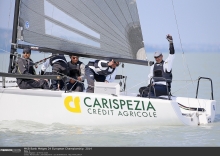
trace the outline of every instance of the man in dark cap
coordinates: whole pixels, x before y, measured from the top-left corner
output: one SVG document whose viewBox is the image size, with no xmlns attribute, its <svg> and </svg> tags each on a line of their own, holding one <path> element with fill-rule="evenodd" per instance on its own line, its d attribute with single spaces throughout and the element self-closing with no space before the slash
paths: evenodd
<svg viewBox="0 0 220 156">
<path fill-rule="evenodd" d="M 68 63 L 68 76 L 74 79 L 70 79 L 67 83 L 67 88 L 69 91 L 82 92 L 83 92 L 84 88 L 85 71 L 85 64 L 83 62 L 79 61 L 79 57 L 74 55 L 70 55 L 70 59 L 71 59 Z"/>
<path fill-rule="evenodd" d="M 153 97 L 157 96 L 166 95 L 170 94 L 171 89 L 172 77 L 172 65 L 173 63 L 175 50 L 174 49 L 173 40 L 172 36 L 168 34 L 166 37 L 169 43 L 169 47 L 170 53 L 168 57 L 164 62 L 163 58 L 163 54 L 160 52 L 156 52 L 154 53 L 154 57 L 156 62 L 155 64 L 151 66 L 150 72 L 148 76 L 149 80 L 148 81 L 148 86 L 146 87 L 142 87 L 139 89 L 140 95 L 140 96 L 145 97 L 149 96 Z M 152 77 L 152 81 L 150 83 L 150 81 Z M 168 86 L 168 90 L 167 92 L 167 88 Z M 151 92 L 150 90 L 151 87 Z"/>
<path fill-rule="evenodd" d="M 31 49 L 27 47 L 23 49 L 23 53 L 22 58 L 18 58 L 16 67 L 16 71 L 15 73 L 19 74 L 36 75 L 36 73 L 33 65 L 35 65 L 30 57 L 31 53 Z M 30 89 L 34 88 L 49 89 L 49 86 L 47 80 L 39 79 L 25 79 L 17 78 L 17 83 L 19 88 L 22 89 Z"/>
</svg>

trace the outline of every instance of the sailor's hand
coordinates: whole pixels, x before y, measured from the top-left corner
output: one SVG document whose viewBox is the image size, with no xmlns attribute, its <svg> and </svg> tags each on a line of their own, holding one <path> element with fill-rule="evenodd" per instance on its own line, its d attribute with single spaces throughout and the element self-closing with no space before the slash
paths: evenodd
<svg viewBox="0 0 220 156">
<path fill-rule="evenodd" d="M 75 80 L 71 79 L 70 78 L 70 83 L 74 84 L 75 82 Z"/>
<path fill-rule="evenodd" d="M 114 64 L 114 60 L 113 60 L 109 62 L 108 61 L 108 66 L 112 66 Z"/>
<path fill-rule="evenodd" d="M 109 83 L 106 79 L 105 82 L 105 83 Z"/>
<path fill-rule="evenodd" d="M 173 39 L 171 35 L 169 33 L 166 37 L 166 39 L 170 42 L 168 43 L 173 43 Z"/>
<path fill-rule="evenodd" d="M 78 82 L 79 81 L 82 81 L 81 77 L 77 77 Z"/>
<path fill-rule="evenodd" d="M 34 79 L 35 81 L 39 81 L 41 79 Z"/>
</svg>

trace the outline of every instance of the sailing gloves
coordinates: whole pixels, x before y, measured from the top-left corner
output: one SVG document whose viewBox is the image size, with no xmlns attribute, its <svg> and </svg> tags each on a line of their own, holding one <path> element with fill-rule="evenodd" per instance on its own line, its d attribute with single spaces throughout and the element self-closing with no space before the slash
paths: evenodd
<svg viewBox="0 0 220 156">
<path fill-rule="evenodd" d="M 175 52 L 175 51 L 173 43 L 173 39 L 171 35 L 169 33 L 166 37 L 166 38 L 169 42 L 170 43 L 169 46 L 170 54 L 174 54 Z"/>
<path fill-rule="evenodd" d="M 168 34 L 166 37 L 166 39 L 170 42 L 168 43 L 173 43 L 173 41 L 172 36 Z"/>
</svg>

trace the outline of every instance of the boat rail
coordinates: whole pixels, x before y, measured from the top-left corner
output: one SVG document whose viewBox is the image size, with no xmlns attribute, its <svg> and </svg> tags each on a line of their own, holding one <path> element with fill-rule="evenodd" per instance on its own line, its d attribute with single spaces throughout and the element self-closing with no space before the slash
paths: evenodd
<svg viewBox="0 0 220 156">
<path fill-rule="evenodd" d="M 156 78 L 164 79 L 166 83 L 167 92 L 168 100 L 171 100 L 171 94 L 168 89 L 168 80 L 166 78 L 162 77 L 151 77 L 150 82 L 150 84 L 152 84 L 152 80 L 153 78 L 158 79 Z M 150 98 L 155 98 L 155 97 L 151 97 L 150 95 L 151 87 L 153 85 L 150 85 L 148 96 Z M 156 97 L 157 98 L 165 99 L 167 98 L 160 97 Z M 154 94 L 156 95 L 155 88 L 154 90 Z M 153 86 L 153 88 L 154 88 L 154 87 Z"/>
<path fill-rule="evenodd" d="M 211 78 L 205 77 L 199 77 L 198 80 L 197 84 L 196 97 L 195 98 L 199 97 L 198 96 L 199 82 L 201 79 L 205 79 L 210 80 L 211 84 L 211 100 L 214 100 L 213 93 L 213 86 Z"/>
</svg>

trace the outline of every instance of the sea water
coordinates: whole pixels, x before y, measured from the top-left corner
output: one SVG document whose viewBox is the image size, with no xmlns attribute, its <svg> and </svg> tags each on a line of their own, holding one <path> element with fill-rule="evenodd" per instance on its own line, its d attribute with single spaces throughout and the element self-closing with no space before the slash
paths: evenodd
<svg viewBox="0 0 220 156">
<path fill-rule="evenodd" d="M 104 147 L 152 147 L 156 146 L 163 147 L 192 147 L 203 146 L 210 147 L 220 146 L 220 72 L 218 62 L 219 64 L 220 53 L 198 53 L 188 52 L 186 53 L 176 52 L 175 59 L 173 65 L 173 73 L 172 94 L 175 96 L 192 97 L 196 97 L 196 93 L 197 81 L 199 77 L 206 77 L 211 78 L 213 85 L 213 96 L 217 103 L 217 109 L 214 123 L 206 125 L 194 126 L 143 126 L 139 127 L 129 126 L 119 126 L 92 127 L 88 126 L 84 127 L 54 123 L 49 125 L 26 121 L 6 121 L 0 122 L 0 147 L 29 146 L 63 146 L 72 146 L 77 147 L 81 146 Z M 137 94 L 139 88 L 146 85 L 147 81 L 147 77 L 150 70 L 150 67 L 139 65 L 125 64 L 123 69 L 121 64 L 117 74 L 119 74 L 127 76 L 126 87 L 127 93 L 133 93 Z M 198 98 L 211 99 L 211 81 L 202 79 L 199 85 Z M 0 71 L 5 71 L 8 67 L 8 55 L 4 54 L 0 54 L 4 61 L 0 63 Z M 32 53 L 32 57 L 34 61 L 37 61 L 48 55 L 43 54 Z M 150 60 L 153 60 L 153 54 L 149 53 L 146 57 Z M 86 64 L 89 59 L 85 58 L 80 58 L 80 60 Z M 169 54 L 164 53 L 164 60 Z M 121 80 L 117 80 L 118 83 Z M 39 71 L 40 66 L 37 70 Z"/>
</svg>

